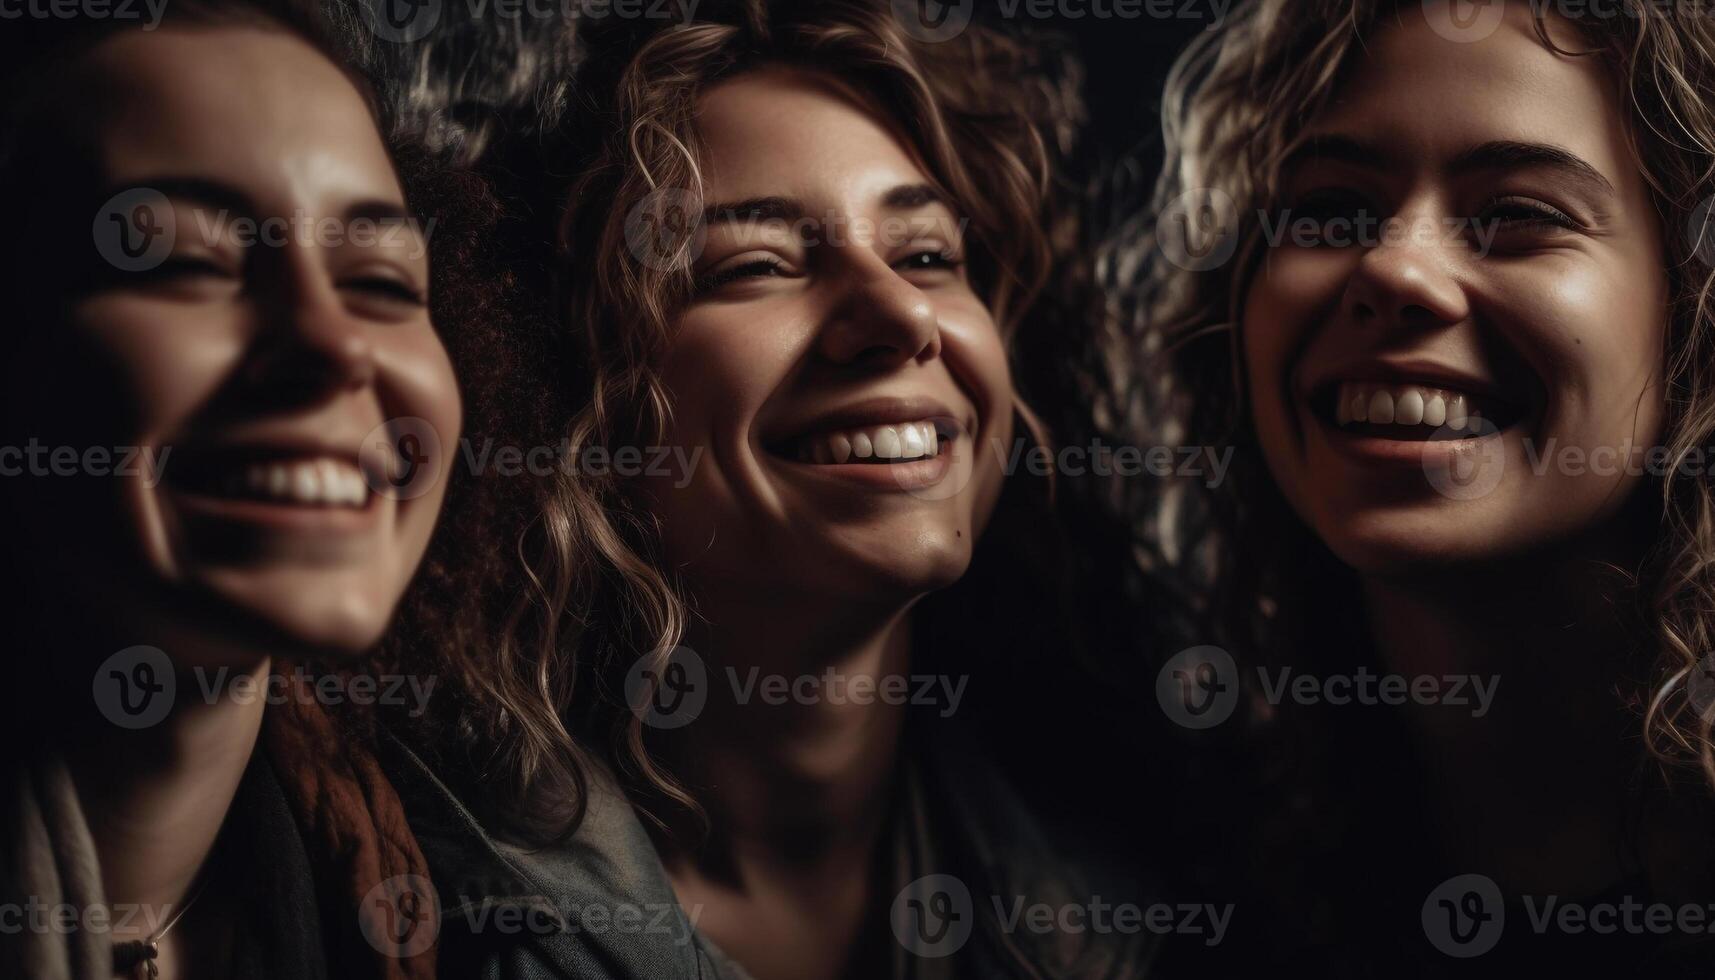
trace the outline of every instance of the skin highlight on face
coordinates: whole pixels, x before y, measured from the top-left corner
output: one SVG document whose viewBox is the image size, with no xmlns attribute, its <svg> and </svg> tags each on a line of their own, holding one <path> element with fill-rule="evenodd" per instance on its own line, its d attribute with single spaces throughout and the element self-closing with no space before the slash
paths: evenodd
<svg viewBox="0 0 1715 980">
<path fill-rule="evenodd" d="M 1407 232 L 1368 247 L 1291 242 L 1267 249 L 1245 297 L 1242 331 L 1252 417 L 1269 466 L 1289 503 L 1343 561 L 1369 573 L 1518 556 L 1575 540 L 1617 513 L 1644 478 L 1634 468 L 1593 475 L 1563 461 L 1640 454 L 1661 440 L 1665 405 L 1661 380 L 1667 289 L 1659 223 L 1628 141 L 1619 95 L 1598 60 L 1560 56 L 1544 48 L 1520 4 L 1491 36 L 1476 43 L 1449 42 L 1419 18 L 1405 17 L 1379 35 L 1351 78 L 1305 135 L 1282 172 L 1280 211 L 1325 222 L 1392 221 Z M 1575 48 L 1569 26 L 1549 20 L 1554 35 Z M 1484 481 L 1467 493 L 1458 481 Z"/>
<path fill-rule="evenodd" d="M 429 541 L 459 429 L 460 401 L 446 354 L 428 319 L 426 240 L 409 222 L 401 189 L 366 104 L 346 76 L 309 46 L 285 33 L 235 28 L 124 33 L 92 49 L 71 72 L 70 91 L 101 94 L 105 110 L 74 123 L 107 190 L 147 189 L 169 203 L 167 213 L 153 216 L 172 234 L 172 250 L 156 267 L 133 273 L 96 269 L 31 356 L 53 379 L 32 378 L 45 442 L 73 445 L 131 446 L 162 462 L 158 479 L 89 476 L 73 492 L 90 495 L 90 522 L 72 534 L 95 540 L 81 573 L 115 584 L 114 604 L 152 629 L 179 636 L 178 655 L 194 660 L 250 644 L 282 651 L 357 653 L 377 641 Z M 402 462 L 371 434 L 399 419 L 420 419 L 450 451 L 409 465 L 432 468 L 434 487 L 414 497 L 387 491 Z M 293 221 L 277 225 L 271 238 L 256 235 L 259 224 Z"/>
<path fill-rule="evenodd" d="M 975 541 L 998 495 L 1001 474 L 987 445 L 1011 439 L 1012 395 L 1002 337 L 964 271 L 963 225 L 894 132 L 844 91 L 808 73 L 767 68 L 712 87 L 699 105 L 708 206 L 707 239 L 693 271 L 698 287 L 682 311 L 661 371 L 674 405 L 667 442 L 706 450 L 687 487 L 648 486 L 670 558 L 698 587 L 909 598 L 951 583 L 964 573 Z"/>
</svg>

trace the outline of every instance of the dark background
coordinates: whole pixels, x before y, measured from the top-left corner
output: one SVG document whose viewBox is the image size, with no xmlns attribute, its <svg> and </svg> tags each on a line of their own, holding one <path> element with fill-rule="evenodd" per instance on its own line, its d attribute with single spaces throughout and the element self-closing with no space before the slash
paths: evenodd
<svg viewBox="0 0 1715 980">
<path fill-rule="evenodd" d="M 1063 40 L 1082 61 L 1086 74 L 1084 95 L 1090 119 L 1079 162 L 1092 173 L 1100 173 L 1124 159 L 1132 162 L 1146 182 L 1151 184 L 1160 163 L 1159 108 L 1162 87 L 1173 60 L 1191 39 L 1217 22 L 1211 0 L 1158 0 L 1153 5 L 1171 16 L 1151 16 L 1142 4 L 1136 17 L 1116 16 L 1111 0 L 1058 0 L 1041 6 L 1058 8 L 1062 12 L 1046 19 L 1027 15 L 1029 0 L 1004 4 L 999 0 L 977 0 L 976 20 L 1004 29 L 1025 31 Z M 1105 11 L 1111 16 L 1097 17 L 1095 10 Z M 1069 16 L 1084 10 L 1082 17 Z"/>
</svg>

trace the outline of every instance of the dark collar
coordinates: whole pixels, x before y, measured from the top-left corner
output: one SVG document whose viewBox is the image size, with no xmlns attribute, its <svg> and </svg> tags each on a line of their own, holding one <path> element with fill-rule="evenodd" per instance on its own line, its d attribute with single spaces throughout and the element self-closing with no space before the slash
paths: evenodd
<svg viewBox="0 0 1715 980">
<path fill-rule="evenodd" d="M 492 834 L 416 754 L 393 734 L 382 732 L 377 753 L 403 804 L 412 830 L 426 858 L 441 904 L 443 950 L 467 936 L 487 951 L 529 943 L 536 958 L 552 966 L 553 974 L 602 980 L 710 977 L 709 961 L 690 919 L 678 904 L 654 846 L 626 798 L 601 771 L 592 772 L 585 818 L 570 839 L 538 846 L 515 843 Z"/>
</svg>

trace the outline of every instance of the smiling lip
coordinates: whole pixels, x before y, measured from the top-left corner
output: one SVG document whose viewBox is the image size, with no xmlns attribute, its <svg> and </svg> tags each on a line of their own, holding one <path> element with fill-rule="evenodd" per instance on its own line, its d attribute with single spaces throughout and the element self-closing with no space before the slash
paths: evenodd
<svg viewBox="0 0 1715 980">
<path fill-rule="evenodd" d="M 969 427 L 940 402 L 926 398 L 883 397 L 858 402 L 822 414 L 778 438 L 765 441 L 766 451 L 800 473 L 881 490 L 912 490 L 935 485 L 949 472 L 957 445 L 967 437 Z"/>
<path fill-rule="evenodd" d="M 362 461 L 355 445 L 340 445 L 320 440 L 234 442 L 182 446 L 165 473 L 164 484 L 188 518 L 290 532 L 355 533 L 374 527 L 379 519 L 384 498 L 375 491 L 374 461 Z"/>
<path fill-rule="evenodd" d="M 1334 447 L 1346 455 L 1370 462 L 1421 465 L 1456 455 L 1517 425 L 1526 415 L 1527 392 L 1504 392 L 1499 384 L 1486 378 L 1433 362 L 1372 359 L 1331 367 L 1300 394 Z"/>
</svg>

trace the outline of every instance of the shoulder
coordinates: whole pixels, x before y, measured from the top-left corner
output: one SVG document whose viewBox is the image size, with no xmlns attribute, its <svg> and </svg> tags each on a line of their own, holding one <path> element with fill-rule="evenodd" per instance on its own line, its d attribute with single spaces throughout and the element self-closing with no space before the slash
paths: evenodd
<svg viewBox="0 0 1715 980">
<path fill-rule="evenodd" d="M 441 908 L 441 961 L 454 975 L 499 978 L 571 977 L 616 980 L 714 976 L 691 920 L 676 901 L 652 842 L 623 796 L 606 773 L 593 772 L 587 816 L 570 838 L 542 845 L 508 841 L 480 823 L 468 807 L 404 744 L 388 734 L 383 759 L 405 805 L 407 817 L 427 858 Z"/>
</svg>

